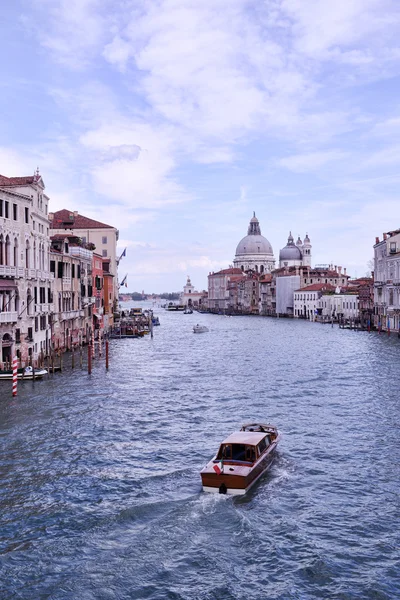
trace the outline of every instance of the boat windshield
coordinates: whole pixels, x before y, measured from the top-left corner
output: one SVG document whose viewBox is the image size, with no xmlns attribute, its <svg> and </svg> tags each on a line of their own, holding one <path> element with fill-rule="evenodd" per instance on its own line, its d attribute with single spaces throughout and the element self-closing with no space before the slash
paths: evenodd
<svg viewBox="0 0 400 600">
<path fill-rule="evenodd" d="M 250 445 L 240 444 L 222 444 L 219 450 L 217 457 L 220 460 L 228 460 L 249 462 L 253 462 L 256 460 L 256 456 L 255 447 Z"/>
</svg>

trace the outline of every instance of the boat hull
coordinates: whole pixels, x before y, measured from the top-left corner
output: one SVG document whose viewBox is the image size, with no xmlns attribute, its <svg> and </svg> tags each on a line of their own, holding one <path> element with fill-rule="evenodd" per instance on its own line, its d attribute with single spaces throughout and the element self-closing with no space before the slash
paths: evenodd
<svg viewBox="0 0 400 600">
<path fill-rule="evenodd" d="M 214 470 L 215 458 L 202 470 L 201 475 L 203 490 L 204 492 L 219 493 L 230 495 L 245 495 L 253 485 L 268 471 L 275 459 L 278 439 L 270 447 L 268 452 L 252 467 L 232 464 L 224 464 L 224 471 L 218 475 Z"/>
<path fill-rule="evenodd" d="M 33 372 L 25 373 L 23 374 L 20 370 L 17 374 L 17 379 L 20 380 L 25 380 L 40 379 L 49 372 L 46 371 L 48 370 L 42 369 L 37 369 L 36 371 L 35 369 L 35 373 L 33 376 Z M 6 381 L 13 380 L 13 374 L 12 372 L 9 372 L 5 373 L 0 373 L 0 381 L 4 380 Z"/>
</svg>

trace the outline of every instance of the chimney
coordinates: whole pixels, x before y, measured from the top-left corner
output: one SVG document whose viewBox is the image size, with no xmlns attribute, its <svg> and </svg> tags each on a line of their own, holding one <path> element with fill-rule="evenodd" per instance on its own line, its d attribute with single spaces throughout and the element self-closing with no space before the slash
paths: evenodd
<svg viewBox="0 0 400 600">
<path fill-rule="evenodd" d="M 338 266 L 338 271 L 339 277 L 341 274 L 342 267 L 340 266 Z"/>
<path fill-rule="evenodd" d="M 74 211 L 73 215 L 75 216 L 73 217 L 77 217 L 79 213 L 77 212 L 79 211 Z"/>
<path fill-rule="evenodd" d="M 334 271 L 337 272 L 337 265 L 334 266 Z"/>
<path fill-rule="evenodd" d="M 387 234 L 385 233 L 383 233 L 383 240 L 387 240 Z"/>
<path fill-rule="evenodd" d="M 379 238 L 380 237 L 376 236 L 375 241 L 376 244 L 380 243 L 379 242 Z"/>
<path fill-rule="evenodd" d="M 49 221 L 53 221 L 54 217 L 54 213 L 53 212 L 49 212 L 48 217 Z"/>
<path fill-rule="evenodd" d="M 346 268 L 344 268 L 344 276 L 346 276 Z"/>
</svg>

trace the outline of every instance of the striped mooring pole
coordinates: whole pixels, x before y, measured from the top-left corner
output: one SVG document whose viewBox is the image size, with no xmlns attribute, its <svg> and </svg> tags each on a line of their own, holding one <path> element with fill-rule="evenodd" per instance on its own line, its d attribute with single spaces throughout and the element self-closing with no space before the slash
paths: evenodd
<svg viewBox="0 0 400 600">
<path fill-rule="evenodd" d="M 13 372 L 12 395 L 13 397 L 17 396 L 17 392 L 18 372 L 18 358 L 14 355 L 13 362 Z"/>
<path fill-rule="evenodd" d="M 95 358 L 95 344 L 94 329 L 92 329 L 91 342 L 92 353 L 92 357 Z"/>
</svg>

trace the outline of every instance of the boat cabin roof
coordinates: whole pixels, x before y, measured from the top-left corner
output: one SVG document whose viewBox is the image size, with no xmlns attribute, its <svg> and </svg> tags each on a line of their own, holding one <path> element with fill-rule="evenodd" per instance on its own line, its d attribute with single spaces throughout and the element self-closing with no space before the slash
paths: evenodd
<svg viewBox="0 0 400 600">
<path fill-rule="evenodd" d="M 223 440 L 222 444 L 232 444 L 234 443 L 239 444 L 254 445 L 254 446 L 258 445 L 261 440 L 266 437 L 267 433 L 265 432 L 260 432 L 238 431 L 240 432 L 235 432 L 230 435 L 224 440 Z"/>
</svg>

